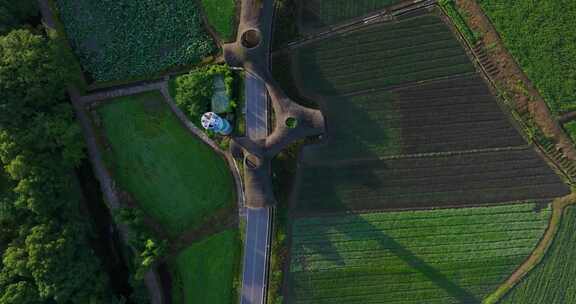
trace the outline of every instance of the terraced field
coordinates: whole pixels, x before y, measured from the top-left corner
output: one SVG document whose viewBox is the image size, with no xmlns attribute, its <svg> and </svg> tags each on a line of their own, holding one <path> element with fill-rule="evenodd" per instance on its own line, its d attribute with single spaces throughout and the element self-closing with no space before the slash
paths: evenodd
<svg viewBox="0 0 576 304">
<path fill-rule="evenodd" d="M 547 204 L 529 203 L 494 207 L 396 212 L 298 219 L 294 224 L 291 259 L 289 303 L 331 303 L 443 303 L 477 303 L 502 282 L 530 253 L 537 243 L 547 224 L 551 211 Z"/>
</svg>

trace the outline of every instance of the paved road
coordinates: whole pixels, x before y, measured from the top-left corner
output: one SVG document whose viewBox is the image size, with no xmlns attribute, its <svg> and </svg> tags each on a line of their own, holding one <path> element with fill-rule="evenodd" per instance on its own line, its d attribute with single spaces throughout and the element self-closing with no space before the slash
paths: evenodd
<svg viewBox="0 0 576 304">
<path fill-rule="evenodd" d="M 257 140 L 266 138 L 268 134 L 268 109 L 267 93 L 265 83 L 259 78 L 249 73 L 246 73 L 245 86 L 246 114 L 247 134 L 250 139 Z"/>
<path fill-rule="evenodd" d="M 270 233 L 270 208 L 258 208 L 256 209 L 246 208 L 246 236 L 244 252 L 243 286 L 242 287 L 241 304 L 263 304 L 265 299 L 265 293 L 267 281 L 267 273 Z"/>
</svg>

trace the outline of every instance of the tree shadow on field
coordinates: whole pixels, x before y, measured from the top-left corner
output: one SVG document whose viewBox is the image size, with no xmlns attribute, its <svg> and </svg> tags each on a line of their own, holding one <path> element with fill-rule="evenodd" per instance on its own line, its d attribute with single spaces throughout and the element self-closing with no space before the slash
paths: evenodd
<svg viewBox="0 0 576 304">
<path fill-rule="evenodd" d="M 352 202 L 342 201 L 335 190 L 320 185 L 341 183 L 360 191 L 359 196 L 378 196 L 378 190 L 384 187 L 388 179 L 379 172 L 386 164 L 382 161 L 377 161 L 383 156 L 401 154 L 401 136 L 399 128 L 389 128 L 396 124 L 401 118 L 395 108 L 395 102 L 391 93 L 385 92 L 354 95 L 343 95 L 323 76 L 321 67 L 316 64 L 307 64 L 303 66 L 299 61 L 298 52 L 292 58 L 294 82 L 300 96 L 310 101 L 314 101 L 318 103 L 326 121 L 326 131 L 321 144 L 304 146 L 300 160 L 300 170 L 307 172 L 298 176 L 304 176 L 304 182 L 299 182 L 304 190 L 296 199 L 295 211 L 306 213 L 372 209 L 382 209 L 388 207 L 379 202 L 357 199 Z M 312 78 L 318 86 L 307 84 Z M 308 197 L 319 198 L 312 201 L 305 199 Z"/>
<path fill-rule="evenodd" d="M 351 239 L 376 241 L 378 246 L 370 250 L 379 250 L 386 251 L 403 261 L 410 270 L 423 276 L 429 281 L 438 287 L 438 293 L 446 296 L 437 301 L 443 301 L 454 300 L 458 303 L 481 303 L 480 299 L 446 275 L 432 265 L 428 263 L 393 237 L 387 234 L 385 230 L 380 230 L 360 215 L 348 210 L 346 214 L 334 215 L 341 217 L 348 223 L 353 221 L 354 225 L 353 231 L 345 226 L 332 223 L 322 223 L 314 226 L 318 231 L 317 236 L 325 236 L 315 243 L 300 245 L 305 248 L 298 248 L 295 250 L 302 253 L 304 249 L 308 252 L 321 255 L 325 260 L 330 262 L 333 268 L 346 268 L 349 262 L 338 251 L 327 235 L 337 232 L 342 234 Z M 304 282 L 293 282 L 289 285 L 292 286 L 289 297 L 294 297 L 294 287 L 298 286 L 300 294 L 308 294 L 313 300 L 315 292 L 322 287 L 314 285 L 314 281 Z M 309 268 L 305 259 L 298 261 L 292 261 L 302 263 L 303 271 L 319 271 Z M 337 272 L 331 272 L 335 275 L 332 279 L 335 286 L 339 286 Z M 361 295 L 355 295 L 351 292 L 355 299 L 368 301 L 369 294 L 364 300 Z M 408 288 L 402 296 L 410 301 Z M 382 285 L 382 290 L 385 298 L 386 290 L 386 285 Z M 383 268 L 380 272 L 386 272 Z M 352 267 L 357 265 L 349 265 Z M 398 293 L 397 289 L 394 293 Z"/>
<path fill-rule="evenodd" d="M 451 298 L 461 303 L 481 303 L 474 295 L 420 257 L 384 231 L 380 230 L 356 212 L 360 211 L 389 208 L 391 203 L 379 194 L 390 178 L 379 173 L 386 164 L 378 159 L 391 152 L 373 148 L 375 143 L 387 146 L 398 145 L 401 152 L 401 134 L 391 134 L 378 119 L 389 119 L 384 110 L 382 118 L 371 114 L 378 102 L 389 102 L 393 104 L 387 108 L 394 112 L 394 99 L 366 100 L 370 106 L 356 104 L 354 97 L 338 95 L 338 90 L 323 76 L 321 67 L 312 63 L 305 66 L 297 66 L 293 76 L 302 96 L 319 102 L 326 121 L 326 134 L 323 143 L 302 148 L 291 211 L 293 217 L 326 215 L 328 213 L 335 213 L 354 223 L 354 230 L 350 230 L 347 226 L 330 223 L 322 223 L 314 225 L 314 240 L 297 243 L 298 236 L 292 236 L 292 262 L 296 262 L 304 272 L 320 270 L 311 269 L 306 258 L 310 253 L 319 255 L 335 268 L 346 268 L 349 262 L 329 238 L 329 234 L 340 233 L 351 239 L 373 240 L 377 242 L 377 250 L 387 251 L 405 263 L 408 267 L 426 278 Z M 315 299 L 314 295 L 321 287 L 313 285 L 318 281 L 299 280 L 295 281 L 292 275 L 289 280 L 288 303 L 294 303 L 296 294 L 312 296 L 307 299 Z M 378 98 L 382 96 L 371 92 L 362 96 L 366 98 Z M 353 190 L 343 195 L 340 189 L 343 185 Z M 330 272 L 334 274 L 332 281 L 335 286 L 340 279 L 335 272 Z M 354 295 L 357 301 L 369 301 L 360 295 Z M 296 54 L 292 64 L 300 65 Z M 400 117 L 392 113 L 388 113 L 393 117 Z M 309 80 L 315 77 L 313 85 Z M 335 94 L 325 94 L 331 90 Z M 295 256 L 297 252 L 305 254 Z M 298 292 L 294 293 L 294 288 L 298 288 Z"/>
</svg>

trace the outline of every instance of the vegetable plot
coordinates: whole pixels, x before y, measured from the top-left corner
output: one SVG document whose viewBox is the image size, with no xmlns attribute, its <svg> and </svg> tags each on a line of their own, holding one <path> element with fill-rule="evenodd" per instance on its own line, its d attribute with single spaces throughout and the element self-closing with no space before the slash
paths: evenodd
<svg viewBox="0 0 576 304">
<path fill-rule="evenodd" d="M 97 82 L 110 81 L 150 77 L 177 66 L 196 64 L 215 50 L 215 45 L 204 29 L 196 2 L 183 0 L 170 1 L 166 0 L 143 1 L 131 0 L 104 0 L 100 1 L 82 0 L 56 0 L 69 39 L 86 72 Z"/>
<path fill-rule="evenodd" d="M 380 213 L 299 219 L 294 223 L 291 258 L 289 303 L 447 303 L 478 303 L 495 288 L 530 254 L 546 227 L 551 211 L 547 204 L 523 204 L 492 207 Z"/>
</svg>

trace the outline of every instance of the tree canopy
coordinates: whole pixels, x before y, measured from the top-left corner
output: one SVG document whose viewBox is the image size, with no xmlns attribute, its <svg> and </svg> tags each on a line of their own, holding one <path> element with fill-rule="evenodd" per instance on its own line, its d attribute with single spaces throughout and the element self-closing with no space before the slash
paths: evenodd
<svg viewBox="0 0 576 304">
<path fill-rule="evenodd" d="M 79 211 L 80 195 L 72 172 L 83 157 L 83 142 L 70 105 L 66 101 L 65 89 L 70 72 L 60 56 L 56 47 L 50 39 L 25 29 L 18 29 L 0 37 L 0 162 L 3 179 L 0 195 L 0 303 L 74 303 L 107 302 L 106 287 L 107 279 L 88 243 L 89 228 Z"/>
</svg>

